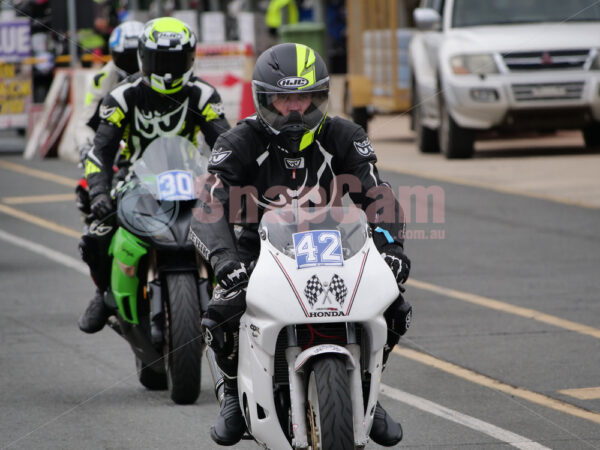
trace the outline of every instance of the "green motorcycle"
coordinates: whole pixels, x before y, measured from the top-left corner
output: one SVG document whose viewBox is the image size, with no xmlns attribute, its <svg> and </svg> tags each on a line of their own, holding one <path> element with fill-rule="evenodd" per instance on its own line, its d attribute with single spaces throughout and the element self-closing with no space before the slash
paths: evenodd
<svg viewBox="0 0 600 450">
<path fill-rule="evenodd" d="M 150 390 L 169 389 L 172 400 L 178 404 L 190 404 L 195 402 L 200 392 L 201 362 L 204 346 L 200 325 L 202 311 L 206 309 L 212 290 L 210 267 L 199 257 L 193 245 L 188 239 L 189 228 L 196 197 L 194 186 L 206 172 L 207 161 L 192 143 L 178 136 L 156 138 L 132 166 L 126 179 L 117 189 L 118 228 L 112 239 L 109 252 L 112 258 L 111 287 L 104 301 L 117 313 L 108 320 L 111 328 L 128 341 L 135 355 L 139 382 Z"/>
</svg>

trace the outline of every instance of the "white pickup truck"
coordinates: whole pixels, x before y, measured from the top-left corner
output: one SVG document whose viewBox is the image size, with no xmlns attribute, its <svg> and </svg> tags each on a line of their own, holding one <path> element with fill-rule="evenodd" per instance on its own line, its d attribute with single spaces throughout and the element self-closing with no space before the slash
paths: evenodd
<svg viewBox="0 0 600 450">
<path fill-rule="evenodd" d="M 589 0 L 421 0 L 420 7 L 414 10 L 414 19 L 419 31 L 415 33 L 409 46 L 409 62 L 412 73 L 412 123 L 421 152 L 441 152 L 448 158 L 470 158 L 474 152 L 474 142 L 481 130 L 496 130 L 502 132 L 535 130 L 581 129 L 587 147 L 600 147 L 600 2 Z"/>
</svg>

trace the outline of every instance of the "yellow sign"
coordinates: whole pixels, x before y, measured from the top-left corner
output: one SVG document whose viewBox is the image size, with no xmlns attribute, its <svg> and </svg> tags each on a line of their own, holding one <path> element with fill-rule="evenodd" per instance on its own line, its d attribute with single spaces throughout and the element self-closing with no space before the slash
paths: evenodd
<svg viewBox="0 0 600 450">
<path fill-rule="evenodd" d="M 27 123 L 27 117 L 28 107 L 31 102 L 32 94 L 32 81 L 30 75 L 22 73 L 19 63 L 6 63 L 0 65 L 0 128 L 8 126 L 25 127 Z"/>
</svg>

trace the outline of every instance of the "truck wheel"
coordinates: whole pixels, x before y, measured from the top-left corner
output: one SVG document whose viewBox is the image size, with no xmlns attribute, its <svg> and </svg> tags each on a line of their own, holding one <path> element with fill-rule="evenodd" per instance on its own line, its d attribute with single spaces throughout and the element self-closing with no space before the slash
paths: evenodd
<svg viewBox="0 0 600 450">
<path fill-rule="evenodd" d="M 594 123 L 589 125 L 582 129 L 583 136 L 586 148 L 596 149 L 600 147 L 600 123 Z"/>
<path fill-rule="evenodd" d="M 309 374 L 307 392 L 307 410 L 309 430 L 309 440 L 312 444 L 312 449 L 329 450 L 354 450 L 353 416 L 349 385 L 349 380 L 345 362 L 337 356 L 325 356 L 314 362 Z"/>
<path fill-rule="evenodd" d="M 171 273 L 166 275 L 166 279 L 168 290 L 168 301 L 164 304 L 165 316 L 165 331 L 166 343 L 164 351 L 165 355 L 165 365 L 171 398 L 176 404 L 193 404 L 200 394 L 201 360 L 203 348 L 200 325 L 201 317 L 197 281 L 193 273 Z"/>
<path fill-rule="evenodd" d="M 442 101 L 440 108 L 440 114 L 439 141 L 440 149 L 447 159 L 456 159 L 460 158 L 464 159 L 473 157 L 474 152 L 474 132 L 459 126 L 450 115 Z"/>
<path fill-rule="evenodd" d="M 413 123 L 415 134 L 417 148 L 423 153 L 439 153 L 440 151 L 438 136 L 437 132 L 423 125 L 423 107 L 416 91 L 416 87 L 413 87 L 414 94 L 413 115 Z"/>
</svg>

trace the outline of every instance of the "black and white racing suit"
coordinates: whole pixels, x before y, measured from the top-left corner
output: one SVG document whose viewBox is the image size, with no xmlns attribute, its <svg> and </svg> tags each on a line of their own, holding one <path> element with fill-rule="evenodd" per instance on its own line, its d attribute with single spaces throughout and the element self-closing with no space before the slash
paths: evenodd
<svg viewBox="0 0 600 450">
<path fill-rule="evenodd" d="M 292 154 L 275 145 L 255 115 L 239 122 L 237 126 L 220 136 L 214 145 L 208 168 L 211 175 L 203 188 L 192 222 L 190 236 L 197 249 L 214 268 L 220 261 L 239 260 L 247 266 L 258 257 L 260 241 L 257 230 L 259 222 L 265 209 L 290 204 L 296 198 L 299 205 L 329 205 L 347 192 L 355 204 L 364 210 L 372 227 L 386 232 L 373 234 L 378 248 L 391 242 L 402 247 L 405 227 L 403 211 L 390 186 L 381 180 L 375 165 L 377 160 L 371 143 L 363 128 L 343 118 L 327 118 L 310 146 L 299 153 Z M 238 201 L 240 192 L 248 193 L 242 202 Z M 249 198 L 256 198 L 256 209 Z M 233 224 L 239 225 L 233 234 Z M 233 328 L 239 323 L 232 320 Z M 387 211 L 380 210 L 382 204 Z M 225 365 L 221 357 L 220 366 Z"/>
<path fill-rule="evenodd" d="M 82 166 L 88 152 L 93 146 L 94 137 L 100 122 L 99 112 L 100 106 L 104 97 L 125 78 L 124 72 L 118 68 L 112 60 L 102 67 L 90 80 L 86 92 L 83 109 L 76 119 L 77 120 L 74 132 L 74 142 L 78 158 Z M 78 208 L 82 214 L 82 218 L 85 224 L 90 213 L 90 200 L 85 175 L 82 175 L 75 190 L 76 196 L 76 203 Z"/>
<path fill-rule="evenodd" d="M 179 92 L 169 95 L 162 95 L 151 89 L 145 82 L 141 74 L 137 73 L 128 77 L 106 95 L 99 109 L 100 122 L 94 140 L 94 145 L 88 153 L 84 163 L 91 201 L 97 196 L 111 193 L 113 174 L 113 165 L 122 139 L 125 143 L 118 162 L 124 170 L 141 155 L 145 148 L 157 137 L 178 135 L 186 138 L 197 146 L 203 145 L 202 138 L 211 148 L 221 133 L 230 129 L 219 93 L 213 86 L 196 77 L 192 77 Z M 80 247 L 83 259 L 90 265 L 92 276 L 100 289 L 105 289 L 108 285 L 108 267 L 106 254 L 112 233 L 105 233 L 107 223 L 103 224 L 101 233 L 98 226 L 91 225 L 89 230 L 82 238 Z"/>
</svg>

